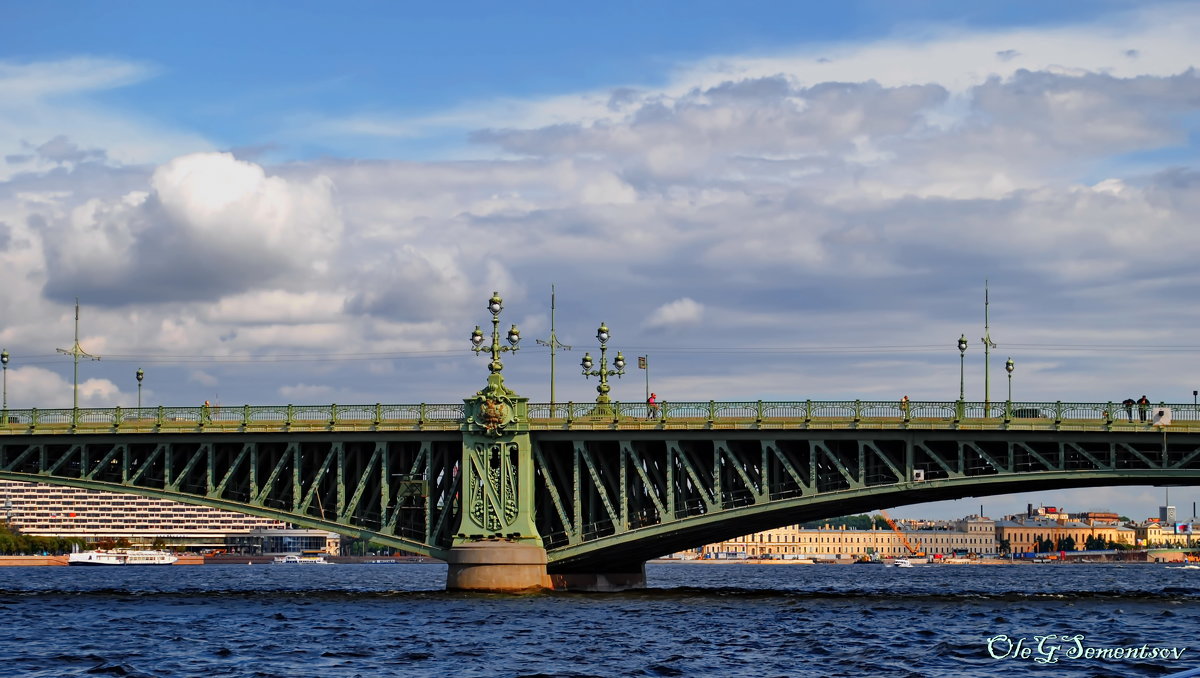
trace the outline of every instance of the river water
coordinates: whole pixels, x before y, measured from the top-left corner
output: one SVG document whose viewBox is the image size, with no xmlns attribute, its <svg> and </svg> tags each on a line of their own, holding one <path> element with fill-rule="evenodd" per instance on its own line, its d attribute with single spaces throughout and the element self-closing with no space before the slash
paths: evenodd
<svg viewBox="0 0 1200 678">
<path fill-rule="evenodd" d="M 444 592 L 444 565 L 224 566 L 137 568 L 0 567 L 0 676 L 296 677 L 301 676 L 709 676 L 763 678 L 782 676 L 1159 676 L 1200 667 L 1200 569 L 1140 564 L 880 567 L 685 563 L 648 565 L 649 589 L 618 594 L 552 593 L 522 596 Z"/>
</svg>

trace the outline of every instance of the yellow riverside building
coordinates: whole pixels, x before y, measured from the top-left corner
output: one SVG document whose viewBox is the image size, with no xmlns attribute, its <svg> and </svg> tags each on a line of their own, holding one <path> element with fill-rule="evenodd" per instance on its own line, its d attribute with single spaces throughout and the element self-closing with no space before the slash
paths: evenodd
<svg viewBox="0 0 1200 678">
<path fill-rule="evenodd" d="M 704 546 L 699 557 L 713 559 L 748 558 L 796 559 L 844 559 L 874 556 L 887 558 L 912 555 L 913 550 L 931 556 L 971 555 L 976 556 L 999 555 L 1003 544 L 1013 554 L 1038 553 L 1037 542 L 1048 540 L 1057 545 L 1067 538 L 1072 540 L 1076 551 L 1085 550 L 1089 539 L 1100 538 L 1107 544 L 1116 543 L 1126 547 L 1189 543 L 1187 538 L 1171 534 L 1154 521 L 1137 526 L 1119 524 L 1116 513 L 1084 513 L 1071 520 L 1069 515 L 1053 508 L 1031 509 L 1027 514 L 1007 516 L 999 521 L 974 515 L 952 522 L 918 522 L 919 527 L 900 530 L 903 535 L 885 527 L 866 530 L 826 527 L 818 529 L 806 529 L 796 525 L 761 532 Z"/>
<path fill-rule="evenodd" d="M 1066 538 L 1070 538 L 1076 546 L 1073 550 L 1084 550 L 1089 539 L 1099 537 L 1107 543 L 1118 543 L 1132 548 L 1135 544 L 1136 530 L 1130 527 L 1100 521 L 1076 521 L 1039 518 L 1008 520 L 997 523 L 997 540 L 1007 540 L 1012 553 L 1030 553 L 1039 551 L 1034 544 L 1036 540 L 1049 540 L 1056 544 Z"/>
<path fill-rule="evenodd" d="M 904 539 L 918 552 L 949 556 L 954 554 L 991 555 L 998 552 L 995 522 L 985 517 L 969 516 L 936 529 L 903 529 L 903 536 L 888 528 L 874 528 L 866 530 L 824 527 L 819 529 L 808 529 L 795 525 L 778 528 L 704 546 L 699 557 L 715 559 L 729 558 L 818 559 L 842 559 L 876 555 L 887 558 L 912 555 Z"/>
</svg>

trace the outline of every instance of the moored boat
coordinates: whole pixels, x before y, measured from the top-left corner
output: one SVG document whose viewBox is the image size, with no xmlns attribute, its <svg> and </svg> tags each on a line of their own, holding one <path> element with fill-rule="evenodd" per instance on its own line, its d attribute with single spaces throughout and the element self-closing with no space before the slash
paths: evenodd
<svg viewBox="0 0 1200 678">
<path fill-rule="evenodd" d="M 323 556 L 311 555 L 301 555 L 290 554 L 282 556 L 275 557 L 272 564 L 290 564 L 313 565 L 329 565 L 334 563 L 327 561 Z"/>
<path fill-rule="evenodd" d="M 179 558 L 165 551 L 140 551 L 119 549 L 117 550 L 98 550 L 73 553 L 69 555 L 67 565 L 72 566 L 133 566 L 156 565 L 171 565 Z"/>
</svg>

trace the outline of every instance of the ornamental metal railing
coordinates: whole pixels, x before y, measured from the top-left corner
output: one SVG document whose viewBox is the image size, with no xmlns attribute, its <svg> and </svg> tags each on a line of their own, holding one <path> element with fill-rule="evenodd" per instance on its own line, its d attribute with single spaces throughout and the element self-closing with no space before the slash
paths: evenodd
<svg viewBox="0 0 1200 678">
<path fill-rule="evenodd" d="M 652 405 L 642 402 L 529 403 L 529 430 L 855 429 L 927 429 L 1117 431 L 1200 430 L 1200 408 L 1193 404 L 1158 404 L 1127 407 L 1115 402 L 1095 403 L 1051 401 L 989 402 L 941 401 L 792 401 L 663 401 Z M 267 432 L 357 430 L 410 431 L 455 431 L 464 427 L 464 403 L 380 404 L 364 405 L 302 405 L 105 408 L 8 409 L 0 411 L 0 435 L 83 433 L 225 432 Z"/>
</svg>

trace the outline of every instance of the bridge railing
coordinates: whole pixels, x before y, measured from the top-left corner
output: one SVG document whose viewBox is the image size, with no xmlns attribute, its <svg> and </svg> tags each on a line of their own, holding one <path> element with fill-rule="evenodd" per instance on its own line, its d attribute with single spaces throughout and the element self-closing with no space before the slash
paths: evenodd
<svg viewBox="0 0 1200 678">
<path fill-rule="evenodd" d="M 1170 430 L 1200 430 L 1200 408 L 1193 404 L 1152 405 L 1145 408 L 1110 402 L 1098 403 L 1050 401 L 986 402 L 931 401 L 795 400 L 787 401 L 665 401 L 652 405 L 642 402 L 529 403 L 530 430 L 578 430 L 799 429 L 912 428 L 917 429 L 1074 430 L 1116 431 L 1155 430 L 1156 415 L 1166 406 L 1171 412 Z M 465 421 L 464 403 L 377 404 L 343 405 L 298 405 L 48 409 L 12 409 L 0 411 L 0 435 L 51 433 L 248 432 L 308 430 L 459 430 Z"/>
</svg>

